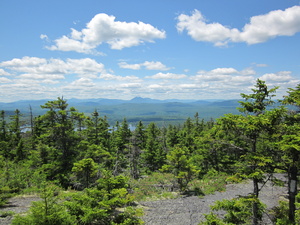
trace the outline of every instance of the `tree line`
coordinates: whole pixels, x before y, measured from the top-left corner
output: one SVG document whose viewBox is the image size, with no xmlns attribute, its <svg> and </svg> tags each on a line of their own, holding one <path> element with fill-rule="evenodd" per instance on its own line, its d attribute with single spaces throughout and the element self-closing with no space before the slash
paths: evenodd
<svg viewBox="0 0 300 225">
<path fill-rule="evenodd" d="M 48 221 L 59 219 L 58 212 L 65 213 L 60 215 L 65 224 L 141 224 L 138 210 L 130 206 L 134 200 L 131 195 L 129 178 L 137 180 L 156 172 L 173 174 L 176 178 L 175 187 L 182 193 L 189 191 L 189 183 L 195 179 L 200 179 L 210 172 L 225 173 L 237 179 L 250 179 L 253 184 L 253 193 L 241 200 L 248 205 L 250 214 L 239 223 L 236 221 L 244 217 L 227 218 L 227 223 L 242 224 L 251 218 L 253 224 L 260 224 L 262 206 L 259 200 L 259 194 L 265 183 L 270 180 L 279 183 L 274 174 L 278 172 L 288 174 L 288 192 L 289 201 L 287 218 L 278 218 L 277 224 L 295 224 L 298 218 L 296 213 L 300 144 L 299 130 L 300 85 L 290 89 L 279 103 L 274 100 L 277 87 L 269 89 L 264 81 L 258 79 L 250 94 L 241 94 L 243 100 L 238 109 L 242 114 L 228 114 L 215 120 L 205 121 L 196 113 L 193 118 L 187 118 L 183 124 L 158 127 L 154 122 L 145 126 L 141 120 L 134 130 L 130 130 L 126 118 L 111 127 L 105 116 L 101 116 L 96 110 L 89 116 L 68 105 L 67 100 L 60 98 L 46 103 L 40 107 L 46 110 L 45 114 L 33 118 L 32 113 L 30 119 L 30 131 L 21 133 L 22 115 L 18 108 L 12 116 L 6 116 L 5 111 L 1 110 L 0 123 L 0 204 L 14 193 L 19 193 L 23 190 L 37 187 L 43 190 L 44 202 L 50 201 L 47 213 L 43 212 L 45 223 L 36 224 L 55 224 Z M 77 190 L 66 199 L 63 211 L 56 203 L 53 190 L 47 186 L 49 182 L 65 190 Z M 32 211 L 29 218 L 17 217 L 15 224 L 34 224 L 34 213 L 43 213 Z M 207 215 L 207 224 L 222 224 L 215 215 Z M 223 209 L 231 205 L 232 201 L 218 205 Z M 115 213 L 120 206 L 127 208 L 124 212 Z M 289 109 L 292 104 L 294 110 Z"/>
</svg>

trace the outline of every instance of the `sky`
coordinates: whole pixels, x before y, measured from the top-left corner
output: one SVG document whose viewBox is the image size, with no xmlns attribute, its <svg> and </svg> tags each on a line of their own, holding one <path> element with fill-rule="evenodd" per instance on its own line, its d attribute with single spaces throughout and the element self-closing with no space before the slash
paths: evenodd
<svg viewBox="0 0 300 225">
<path fill-rule="evenodd" d="M 241 93 L 249 94 L 258 79 L 264 80 L 269 87 L 280 86 L 276 94 L 278 99 L 285 95 L 288 88 L 294 88 L 300 81 L 300 0 L 253 0 L 249 1 L 233 0 L 184 0 L 125 0 L 87 0 L 83 1 L 75 0 L 0 0 L 0 102 L 37 99 L 55 99 L 62 96 L 66 99 L 77 98 L 81 99 L 96 98 L 122 99 L 127 100 L 137 97 L 160 99 L 239 99 Z"/>
</svg>

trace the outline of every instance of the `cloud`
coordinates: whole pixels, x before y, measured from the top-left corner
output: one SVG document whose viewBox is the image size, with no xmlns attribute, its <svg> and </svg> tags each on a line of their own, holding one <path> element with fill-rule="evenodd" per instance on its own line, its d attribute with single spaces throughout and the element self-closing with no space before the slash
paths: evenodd
<svg viewBox="0 0 300 225">
<path fill-rule="evenodd" d="M 141 81 L 141 79 L 135 76 L 124 76 L 126 77 L 121 76 L 108 73 L 104 73 L 99 76 L 100 79 L 109 80 L 124 81 L 132 81 L 137 82 Z"/>
<path fill-rule="evenodd" d="M 213 42 L 217 45 L 221 43 L 222 42 L 224 42 L 232 37 L 237 36 L 240 32 L 236 29 L 230 29 L 218 23 L 214 23 L 208 24 L 207 25 L 206 20 L 199 10 L 195 10 L 194 11 L 191 16 L 186 15 L 182 14 L 178 16 L 177 30 L 180 32 L 187 30 L 188 33 L 194 40 L 199 41 Z"/>
<path fill-rule="evenodd" d="M 98 77 L 96 76 L 102 73 L 105 73 L 105 69 L 103 64 L 97 62 L 93 59 L 88 58 L 76 59 L 69 59 L 65 60 L 57 59 L 49 59 L 24 56 L 26 57 L 20 58 L 16 58 L 9 61 L 5 61 L 0 63 L 0 67 L 4 67 L 12 71 L 16 72 L 21 73 L 20 76 L 24 78 L 35 78 L 40 79 L 44 78 L 51 79 L 63 79 L 64 76 L 70 74 L 77 74 L 78 76 L 93 77 Z"/>
<path fill-rule="evenodd" d="M 140 45 L 146 42 L 154 42 L 155 39 L 164 39 L 166 36 L 165 31 L 159 30 L 151 25 L 141 22 L 136 23 L 134 22 L 127 22 L 115 21 L 115 17 L 102 13 L 95 15 L 89 23 L 87 23 L 86 28 L 79 31 L 71 28 L 71 34 L 67 36 L 65 35 L 58 39 L 54 40 L 55 44 L 46 48 L 51 50 L 70 51 L 75 51 L 81 53 L 86 53 L 91 54 L 95 53 L 95 48 L 104 43 L 106 43 L 113 49 L 121 50 L 121 49 L 135 46 Z"/>
<path fill-rule="evenodd" d="M 204 70 L 198 71 L 198 74 L 194 76 L 191 76 L 190 79 L 195 81 L 198 82 L 204 82 L 215 83 L 219 83 L 225 85 L 233 85 L 231 86 L 238 85 L 247 85 L 255 80 L 253 76 L 250 75 L 254 75 L 257 73 L 251 68 L 247 68 L 243 70 L 239 71 L 233 68 L 217 68 L 210 71 L 206 71 Z"/>
<path fill-rule="evenodd" d="M 18 78 L 25 79 L 46 79 L 51 80 L 64 79 L 66 78 L 62 75 L 58 74 L 22 74 L 18 76 Z"/>
<path fill-rule="evenodd" d="M 236 28 L 230 28 L 218 23 L 208 23 L 200 11 L 194 10 L 191 16 L 182 14 L 177 17 L 178 22 L 177 25 L 177 30 L 180 32 L 186 31 L 194 40 L 199 41 L 211 42 L 215 44 L 215 46 L 223 46 L 230 42 L 245 42 L 248 44 L 256 44 L 265 42 L 272 38 L 279 36 L 291 36 L 300 31 L 300 6 L 295 6 L 282 10 L 275 10 L 263 15 L 254 16 L 250 18 L 250 22 L 243 27 L 242 32 Z"/>
<path fill-rule="evenodd" d="M 3 67 L 10 67 L 14 68 L 21 67 L 30 67 L 39 66 L 40 64 L 44 64 L 48 61 L 46 59 L 42 58 L 34 57 L 30 57 L 26 56 L 20 59 L 18 58 L 15 58 L 9 61 L 5 61 L 0 63 L 0 66 Z"/>
<path fill-rule="evenodd" d="M 186 75 L 182 74 L 166 73 L 160 73 L 162 72 L 158 73 L 152 76 L 147 76 L 144 78 L 153 79 L 181 79 L 186 78 Z"/>
<path fill-rule="evenodd" d="M 11 75 L 11 74 L 7 72 L 3 69 L 0 69 L 0 76 L 7 76 Z"/>
<path fill-rule="evenodd" d="M 5 77 L 0 77 L 0 83 L 9 83 L 13 81 Z"/>
<path fill-rule="evenodd" d="M 142 86 L 142 84 L 140 83 L 122 83 L 124 84 L 120 84 L 119 87 L 126 88 L 141 88 Z"/>
<path fill-rule="evenodd" d="M 141 64 L 129 64 L 125 62 L 121 62 L 118 64 L 120 68 L 129 69 L 135 70 L 139 70 L 141 68 Z"/>
<path fill-rule="evenodd" d="M 160 70 L 164 71 L 169 70 L 171 69 L 165 66 L 165 65 L 160 62 L 156 62 L 152 61 L 151 62 L 147 61 L 145 61 L 142 65 L 146 67 L 147 70 Z"/>
<path fill-rule="evenodd" d="M 72 82 L 71 82 L 69 86 L 72 87 L 76 87 L 74 88 L 81 87 L 91 87 L 95 86 L 95 83 L 93 83 L 92 79 L 88 78 L 81 78 L 77 80 L 76 80 Z"/>
<path fill-rule="evenodd" d="M 239 72 L 235 69 L 233 68 L 217 68 L 210 71 L 210 73 L 214 74 L 224 75 L 231 74 L 235 74 Z"/>
<path fill-rule="evenodd" d="M 251 67 L 240 70 L 230 67 L 224 67 L 216 68 L 207 71 L 201 70 L 196 74 L 192 76 L 191 75 L 162 72 L 157 73 L 151 76 L 144 77 L 140 77 L 132 75 L 128 76 L 115 75 L 113 71 L 106 70 L 104 65 L 91 58 L 71 59 L 51 59 L 32 57 L 24 57 L 22 58 L 17 58 L 7 61 L 0 62 L 0 97 L 0 101 L 8 101 L 18 99 L 31 99 L 54 98 L 61 95 L 71 98 L 75 97 L 80 98 L 94 98 L 99 97 L 128 99 L 138 96 L 157 98 L 161 99 L 174 98 L 198 99 L 213 98 L 222 98 L 226 99 L 239 98 L 241 93 L 250 93 L 257 78 L 265 80 L 269 86 L 281 86 L 280 90 L 289 87 L 295 87 L 299 80 L 294 77 L 291 71 L 283 71 L 275 73 L 262 74 L 258 75 Z M 146 69 L 147 61 L 139 64 Z M 276 91 L 279 98 L 283 95 L 281 91 Z M 152 61 L 148 65 L 152 65 Z"/>
<path fill-rule="evenodd" d="M 268 67 L 268 65 L 266 64 L 255 64 L 257 68 L 258 67 Z"/>
<path fill-rule="evenodd" d="M 231 80 L 234 78 L 232 77 L 240 76 L 239 80 L 248 80 L 247 76 L 254 75 L 257 73 L 251 68 L 247 68 L 241 71 L 239 71 L 233 68 L 217 68 L 210 71 L 200 70 L 197 75 L 191 77 L 189 78 L 193 80 L 212 81 L 220 81 Z"/>
<path fill-rule="evenodd" d="M 49 39 L 47 35 L 43 34 L 41 34 L 40 37 L 43 41 L 44 40 L 49 41 Z"/>
<path fill-rule="evenodd" d="M 289 71 L 280 71 L 282 72 L 274 73 L 270 73 L 264 74 L 264 75 L 260 77 L 260 79 L 266 81 L 267 83 L 270 82 L 288 82 L 292 80 L 291 72 Z"/>
<path fill-rule="evenodd" d="M 255 75 L 256 73 L 257 72 L 253 69 L 251 68 L 247 68 L 239 72 L 241 75 L 246 75 L 244 76 L 251 75 Z"/>
<path fill-rule="evenodd" d="M 72 73 L 75 73 L 81 76 L 96 78 L 98 74 L 106 73 L 105 66 L 101 63 L 99 63 L 93 59 L 89 58 L 84 58 L 80 59 L 67 59 L 67 62 L 66 62 L 68 70 Z"/>
<path fill-rule="evenodd" d="M 143 67 L 148 70 L 157 70 L 166 71 L 172 69 L 170 68 L 169 68 L 165 65 L 163 63 L 156 61 L 145 61 L 145 62 L 138 64 L 129 64 L 125 62 L 121 62 L 118 64 L 120 68 L 130 69 L 137 70 L 141 69 Z"/>
</svg>

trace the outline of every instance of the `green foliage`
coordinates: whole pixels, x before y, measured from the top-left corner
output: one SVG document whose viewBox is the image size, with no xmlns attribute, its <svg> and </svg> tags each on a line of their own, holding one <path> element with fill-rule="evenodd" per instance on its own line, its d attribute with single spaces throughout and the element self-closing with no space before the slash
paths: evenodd
<svg viewBox="0 0 300 225">
<path fill-rule="evenodd" d="M 56 162 L 56 169 L 52 171 L 50 179 L 56 179 L 65 187 L 69 186 L 68 174 L 71 170 L 73 165 L 74 160 L 78 153 L 76 147 L 79 140 L 78 134 L 75 131 L 74 116 L 75 109 L 73 108 L 68 109 L 67 101 L 62 98 L 57 98 L 59 99 L 53 101 L 49 101 L 40 107 L 48 110 L 45 114 L 37 118 L 35 122 L 35 130 L 39 132 L 35 133 L 37 140 L 50 147 L 54 150 L 52 155 L 51 160 Z"/>
<path fill-rule="evenodd" d="M 160 170 L 170 172 L 176 176 L 179 187 L 182 192 L 186 191 L 188 186 L 188 183 L 197 176 L 200 171 L 198 171 L 191 158 L 189 155 L 189 152 L 187 148 L 177 146 L 170 150 L 167 156 L 167 164 L 163 165 L 162 169 Z"/>
<path fill-rule="evenodd" d="M 14 196 L 16 191 L 16 190 L 9 188 L 11 187 L 6 186 L 2 186 L 0 189 L 0 206 L 2 206 L 6 204 L 8 199 Z"/>
<path fill-rule="evenodd" d="M 114 177 L 107 173 L 104 177 L 98 180 L 98 185 L 94 188 L 89 188 L 85 189 L 81 192 L 69 193 L 66 196 L 67 201 L 64 202 L 64 204 L 67 208 L 71 215 L 75 216 L 79 224 L 142 224 L 142 221 L 137 217 L 141 215 L 141 210 L 132 207 L 128 207 L 133 201 L 133 197 L 128 194 L 127 187 L 127 179 L 123 176 L 118 176 Z"/>
<path fill-rule="evenodd" d="M 253 94 L 240 94 L 246 100 L 240 102 L 242 107 L 238 109 L 245 114 L 243 115 L 227 115 L 219 121 L 224 132 L 230 132 L 236 136 L 227 140 L 227 141 L 242 153 L 238 155 L 241 159 L 236 162 L 237 173 L 238 171 L 244 178 L 253 180 L 253 195 L 258 199 L 260 191 L 259 183 L 264 183 L 266 178 L 265 174 L 269 173 L 273 173 L 278 155 L 278 149 L 275 145 L 271 144 L 272 140 L 276 142 L 280 136 L 278 132 L 281 128 L 282 119 L 285 111 L 283 108 L 268 109 L 267 107 L 269 107 L 274 103 L 271 98 L 275 96 L 274 93 L 278 87 L 270 89 L 267 86 L 264 81 L 258 79 L 254 89 L 252 89 Z M 254 200 L 253 205 L 253 223 L 254 225 L 258 224 L 259 216 L 259 206 Z"/>
<path fill-rule="evenodd" d="M 49 185 L 45 186 L 41 195 L 42 200 L 40 201 L 34 202 L 28 214 L 24 216 L 17 215 L 12 221 L 12 225 L 50 225 L 48 224 L 55 225 L 72 225 L 77 224 L 75 216 L 70 215 L 65 206 L 60 204 L 57 192 L 59 191 L 54 185 L 47 186 Z"/>
<path fill-rule="evenodd" d="M 47 201 L 53 205 L 51 214 L 58 214 L 57 218 L 65 216 L 71 220 L 75 218 L 74 224 L 137 224 L 141 222 L 137 217 L 139 211 L 131 207 L 134 198 L 128 191 L 134 195 L 138 200 L 170 198 L 176 197 L 179 193 L 201 195 L 225 190 L 226 180 L 232 182 L 239 182 L 244 179 L 252 179 L 254 186 L 253 193 L 258 199 L 260 190 L 257 184 L 265 182 L 277 167 L 289 173 L 298 169 L 300 154 L 299 124 L 300 118 L 296 112 L 287 112 L 282 107 L 271 108 L 273 95 L 277 88 L 269 89 L 264 81 L 258 80 L 252 94 L 240 94 L 245 100 L 240 102 L 242 115 L 228 114 L 216 121 L 201 121 L 197 112 L 194 117 L 189 117 L 180 125 L 172 125 L 161 127 L 146 120 L 147 127 L 140 120 L 134 132 L 129 129 L 129 122 L 126 118 L 111 129 L 106 117 L 100 117 L 100 113 L 95 110 L 89 117 L 72 107 L 68 108 L 67 101 L 62 98 L 46 102 L 42 107 L 46 113 L 34 119 L 33 131 L 21 134 L 22 114 L 17 110 L 11 114 L 10 120 L 6 119 L 5 111 L 0 112 L 0 204 L 14 193 L 36 191 L 46 179 L 66 189 L 80 183 L 82 191 L 69 193 L 67 197 L 59 199 L 52 195 L 47 196 Z M 296 89 L 290 89 L 283 102 L 299 107 L 299 84 Z M 29 221 L 33 221 L 33 217 L 42 214 L 43 205 L 39 205 L 28 214 Z M 252 204 L 255 213 L 254 217 L 259 217 L 259 205 L 257 201 L 239 202 L 234 204 Z M 211 214 L 206 216 L 216 224 L 228 223 Z M 167 106 L 178 109 L 179 105 L 174 103 Z M 130 186 L 124 174 L 130 176 Z M 235 213 L 240 220 L 245 216 Z M 57 206 L 59 202 L 62 206 Z"/>
<path fill-rule="evenodd" d="M 258 204 L 258 218 L 261 219 L 264 211 L 265 207 L 256 197 L 249 195 L 251 196 L 235 198 L 230 200 L 224 199 L 226 200 L 216 201 L 212 207 L 211 205 L 211 209 L 215 211 L 222 210 L 226 211 L 226 213 L 223 218 L 218 217 L 216 214 L 212 213 L 205 215 L 206 221 L 205 221 L 199 224 L 206 225 L 210 225 L 217 224 L 221 225 L 225 224 L 232 225 L 245 224 L 249 224 L 251 223 L 252 215 L 252 207 L 253 203 Z"/>
<path fill-rule="evenodd" d="M 145 177 L 138 180 L 131 180 L 130 186 L 133 190 L 133 195 L 136 200 L 140 201 L 162 199 L 166 199 L 175 198 L 180 195 L 180 190 L 177 179 L 175 175 L 170 173 L 161 173 L 157 172 Z M 188 184 L 184 193 L 182 194 L 189 195 L 196 195 L 201 196 L 215 193 L 217 191 L 226 191 L 226 181 L 227 175 L 223 173 L 219 173 L 215 171 L 202 177 L 202 179 L 197 179 L 191 180 Z"/>
<path fill-rule="evenodd" d="M 4 218 L 5 217 L 10 217 L 14 215 L 15 213 L 12 211 L 4 211 L 0 210 L 0 217 Z"/>
<path fill-rule="evenodd" d="M 177 197 L 177 193 L 175 193 L 177 184 L 177 180 L 175 176 L 173 174 L 167 173 L 154 172 L 154 173 L 138 180 L 131 179 L 130 183 L 130 187 L 133 191 L 133 195 L 137 201 L 142 201 L 152 199 L 156 199 L 173 198 Z"/>
<path fill-rule="evenodd" d="M 190 191 L 194 191 L 196 195 L 207 195 L 212 194 L 218 191 L 218 192 L 222 192 L 226 190 L 226 180 L 228 175 L 224 173 L 218 172 L 214 170 L 211 170 L 200 179 L 195 179 L 190 182 L 188 187 Z"/>
<path fill-rule="evenodd" d="M 130 207 L 133 201 L 133 197 L 127 193 L 127 180 L 125 177 L 121 176 L 114 177 L 106 173 L 105 178 L 99 179 L 98 184 L 95 188 L 87 188 L 79 192 L 68 192 L 60 195 L 60 190 L 57 186 L 45 184 L 41 193 L 41 201 L 34 202 L 27 215 L 18 215 L 13 219 L 12 224 L 17 225 L 25 224 L 32 225 L 38 224 L 45 225 L 61 225 L 76 224 L 80 225 L 97 224 L 109 225 L 111 224 L 138 225 L 143 223 L 139 218 L 142 214 L 142 210 Z"/>
<path fill-rule="evenodd" d="M 154 123 L 150 123 L 147 127 L 146 129 L 146 133 L 145 148 L 142 154 L 142 156 L 144 160 L 146 168 L 151 172 L 153 172 L 157 171 L 164 165 L 166 158 L 166 154 L 165 149 L 164 149 L 160 138 L 161 132 L 159 128 Z"/>
<path fill-rule="evenodd" d="M 235 225 L 233 224 L 229 224 L 225 222 L 221 219 L 215 214 L 213 213 L 209 213 L 211 214 L 207 214 L 203 215 L 205 216 L 205 221 L 199 223 L 199 225 Z"/>
<path fill-rule="evenodd" d="M 274 94 L 279 87 L 275 87 L 271 89 L 268 89 L 268 88 L 264 81 L 257 79 L 256 85 L 255 86 L 252 90 L 253 93 L 248 95 L 243 93 L 240 95 L 247 101 L 242 101 L 239 103 L 243 106 L 242 107 L 238 109 L 242 112 L 247 113 L 253 113 L 257 115 L 265 111 L 267 106 L 268 106 L 274 103 L 275 102 L 271 100 L 271 98 L 276 96 Z"/>
<path fill-rule="evenodd" d="M 274 221 L 273 222 L 278 225 L 287 225 L 300 224 L 300 214 L 299 210 L 296 211 L 295 214 L 295 223 L 289 220 L 289 216 L 288 218 L 289 212 L 289 202 L 286 200 L 280 200 L 279 203 L 279 205 L 272 209 L 271 213 L 269 214 L 273 215 L 274 219 Z M 297 200 L 296 205 L 298 209 L 300 207 L 299 199 L 300 197 L 300 194 L 297 195 Z"/>
<path fill-rule="evenodd" d="M 83 184 L 84 189 L 85 188 L 88 188 L 92 182 L 93 183 L 95 179 L 96 181 L 98 167 L 94 160 L 90 158 L 85 158 L 87 159 L 83 159 L 76 163 L 74 163 L 74 165 L 72 169 L 72 172 L 74 172 L 78 181 Z"/>
</svg>

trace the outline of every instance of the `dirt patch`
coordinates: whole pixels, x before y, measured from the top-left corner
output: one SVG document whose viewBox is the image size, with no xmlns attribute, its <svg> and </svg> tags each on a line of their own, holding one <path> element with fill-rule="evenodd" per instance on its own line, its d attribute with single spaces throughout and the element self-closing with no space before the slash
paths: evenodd
<svg viewBox="0 0 300 225">
<path fill-rule="evenodd" d="M 0 208 L 1 211 L 10 211 L 16 214 L 19 214 L 26 213 L 30 207 L 32 202 L 42 200 L 37 196 L 16 196 L 18 197 L 11 198 L 6 205 Z M 0 224 L 3 225 L 7 225 L 11 224 L 12 216 L 7 216 L 9 217 L 0 218 Z"/>
<path fill-rule="evenodd" d="M 240 196 L 244 196 L 252 192 L 253 188 L 252 182 L 245 182 L 247 183 L 231 184 L 227 185 L 225 192 L 218 192 L 214 194 L 205 196 L 200 198 L 196 196 L 182 197 L 175 199 L 141 202 L 140 204 L 144 209 L 145 214 L 142 219 L 145 221 L 145 225 L 197 225 L 200 221 L 204 220 L 204 214 L 211 212 L 210 207 L 215 201 L 225 199 L 231 199 Z M 282 187 L 274 186 L 270 183 L 267 183 L 263 188 L 260 194 L 260 198 L 263 203 L 266 204 L 268 209 L 278 205 L 278 200 L 281 196 L 285 196 L 287 192 L 287 186 Z M 42 200 L 36 196 L 19 196 L 10 199 L 8 203 L 3 207 L 0 210 L 5 211 L 12 211 L 17 214 L 22 213 L 26 213 L 30 207 L 32 202 Z M 4 218 L 0 218 L 0 225 L 10 225 L 11 223 L 12 217 L 6 217 Z M 266 213 L 263 224 L 272 224 L 270 219 Z M 284 175 L 277 175 L 280 179 L 285 180 Z"/>
<path fill-rule="evenodd" d="M 143 202 L 139 203 L 144 207 L 144 215 L 142 219 L 145 221 L 145 225 L 196 225 L 205 219 L 203 214 L 207 214 L 211 211 L 210 207 L 215 201 L 225 199 L 231 199 L 240 196 L 244 196 L 253 191 L 253 185 L 251 181 L 246 183 L 232 184 L 227 185 L 226 191 L 213 194 L 202 197 L 193 196 L 189 197 L 183 197 L 175 199 L 156 201 Z M 287 186 L 280 187 L 267 183 L 260 192 L 260 200 L 270 209 L 278 205 L 278 199 L 287 193 Z M 264 217 L 263 224 L 272 224 L 269 215 L 265 214 Z M 280 174 L 281 180 L 285 180 L 284 176 Z"/>
</svg>

